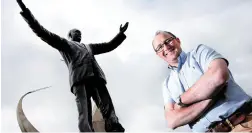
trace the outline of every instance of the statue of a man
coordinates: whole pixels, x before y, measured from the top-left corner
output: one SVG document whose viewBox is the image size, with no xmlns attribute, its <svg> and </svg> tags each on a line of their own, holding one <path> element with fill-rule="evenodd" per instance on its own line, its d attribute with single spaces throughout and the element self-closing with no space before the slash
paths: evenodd
<svg viewBox="0 0 252 133">
<path fill-rule="evenodd" d="M 128 25 L 128 21 L 124 26 L 120 25 L 120 31 L 110 42 L 97 44 L 90 44 L 86 45 L 82 43 L 80 43 L 81 39 L 81 32 L 77 29 L 73 29 L 69 31 L 68 35 L 68 39 L 63 38 L 49 31 L 42 26 L 34 17 L 31 12 L 24 4 L 21 0 L 16 0 L 22 10 L 20 13 L 33 31 L 39 37 L 48 44 L 59 51 L 63 58 L 69 70 L 69 79 L 71 88 L 71 92 L 76 96 L 76 101 L 78 109 L 79 115 L 79 122 L 78 127 L 81 132 L 90 132 L 94 131 L 92 124 L 92 115 L 91 96 L 95 102 L 97 106 L 100 110 L 105 121 L 105 128 L 106 132 L 124 132 L 125 130 L 119 122 L 118 118 L 116 115 L 114 107 L 109 93 L 106 87 L 106 79 L 104 74 L 102 70 L 98 64 L 94 56 L 100 54 L 112 51 L 116 48 L 126 39 L 126 35 L 124 33 L 127 29 Z"/>
</svg>

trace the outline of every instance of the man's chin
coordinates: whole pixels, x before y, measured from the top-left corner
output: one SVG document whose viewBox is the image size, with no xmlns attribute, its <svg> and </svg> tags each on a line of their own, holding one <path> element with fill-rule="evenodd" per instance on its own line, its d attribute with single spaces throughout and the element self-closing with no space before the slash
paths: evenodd
<svg viewBox="0 0 252 133">
<path fill-rule="evenodd" d="M 172 64 L 178 62 L 178 58 L 176 57 L 172 58 L 165 58 L 164 60 L 170 64 Z"/>
<path fill-rule="evenodd" d="M 175 55 L 177 54 L 171 54 L 173 55 L 169 55 L 165 57 L 165 60 L 169 61 L 173 61 L 177 60 L 178 56 Z"/>
</svg>

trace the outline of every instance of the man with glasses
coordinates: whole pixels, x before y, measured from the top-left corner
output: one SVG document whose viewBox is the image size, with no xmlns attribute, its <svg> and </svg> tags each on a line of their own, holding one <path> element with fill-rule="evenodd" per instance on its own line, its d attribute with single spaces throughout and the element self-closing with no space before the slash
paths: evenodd
<svg viewBox="0 0 252 133">
<path fill-rule="evenodd" d="M 124 33 L 128 27 L 128 21 L 124 26 L 120 25 L 119 32 L 110 42 L 103 43 L 89 44 L 85 44 L 81 43 L 81 32 L 77 29 L 73 29 L 69 31 L 68 35 L 68 39 L 63 38 L 49 31 L 42 26 L 35 18 L 31 12 L 24 4 L 21 0 L 16 0 L 22 10 L 21 14 L 35 34 L 48 44 L 59 51 L 63 58 L 69 70 L 69 79 L 71 88 L 71 92 L 76 96 L 76 102 L 78 110 L 79 116 L 79 122 L 78 127 L 81 132 L 90 132 L 94 131 L 92 124 L 92 115 L 91 96 L 100 110 L 103 117 L 105 121 L 105 128 L 106 132 L 124 132 L 125 130 L 119 121 L 117 116 L 113 105 L 112 100 L 106 86 L 106 80 L 105 75 L 95 59 L 94 55 L 102 54 L 113 50 L 119 46 L 126 38 L 126 36 Z"/>
<path fill-rule="evenodd" d="M 164 31 L 158 31 L 155 35 L 152 44 L 157 55 L 168 63 L 168 67 L 171 71 L 169 75 L 165 80 L 163 86 L 163 94 L 165 109 L 165 116 L 169 128 L 173 129 L 188 124 L 193 131 L 198 132 L 228 132 L 232 131 L 252 132 L 252 104 L 251 97 L 245 93 L 242 89 L 234 80 L 231 73 L 228 68 L 228 61 L 220 54 L 213 49 L 205 45 L 199 45 L 190 52 L 186 53 L 181 49 L 181 44 L 180 39 L 170 32 Z"/>
</svg>

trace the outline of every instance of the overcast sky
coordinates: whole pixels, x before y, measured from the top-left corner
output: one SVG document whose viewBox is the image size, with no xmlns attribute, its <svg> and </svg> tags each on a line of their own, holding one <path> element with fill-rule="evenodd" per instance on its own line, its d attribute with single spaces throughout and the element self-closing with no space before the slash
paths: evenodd
<svg viewBox="0 0 252 133">
<path fill-rule="evenodd" d="M 166 127 L 164 117 L 161 84 L 166 76 L 169 74 L 166 63 L 157 57 L 152 48 L 151 43 L 156 30 L 167 30 L 172 32 L 182 40 L 182 47 L 186 53 L 199 44 L 205 44 L 215 49 L 228 59 L 230 63 L 229 67 L 232 72 L 235 79 L 238 83 L 248 94 L 252 95 L 251 72 L 252 44 L 252 0 L 246 0 L 241 1 L 235 0 L 193 0 L 189 1 L 175 0 L 89 0 L 24 0 L 24 2 L 43 26 L 49 30 L 65 38 L 68 31 L 73 28 L 79 28 L 82 32 L 82 42 L 85 43 L 105 42 L 110 40 L 118 33 L 120 24 L 123 24 L 128 21 L 130 26 L 126 32 L 127 38 L 117 49 L 109 53 L 97 56 L 96 57 L 106 75 L 108 82 L 107 86 L 114 102 L 117 114 L 126 131 L 170 131 Z M 54 49 L 38 38 L 28 26 L 19 13 L 20 10 L 15 0 L 2 0 L 1 9 L 2 13 L 1 23 L 2 29 L 1 34 L 2 42 L 2 59 L 1 120 L 2 132 L 20 132 L 16 118 L 16 108 L 19 98 L 25 93 L 32 90 L 46 86 L 52 85 L 52 88 L 29 95 L 24 99 L 23 104 L 24 111 L 28 118 L 39 131 L 48 132 L 78 132 L 77 124 L 78 120 L 77 109 L 74 96 L 70 91 L 68 79 L 68 70 L 64 62 L 60 61 L 61 57 L 58 51 Z M 188 127 L 186 126 L 175 131 L 190 131 Z"/>
</svg>

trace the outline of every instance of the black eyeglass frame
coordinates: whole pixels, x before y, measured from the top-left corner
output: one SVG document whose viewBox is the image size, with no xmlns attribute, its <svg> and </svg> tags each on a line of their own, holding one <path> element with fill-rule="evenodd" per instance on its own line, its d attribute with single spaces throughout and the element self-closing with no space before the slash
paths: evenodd
<svg viewBox="0 0 252 133">
<path fill-rule="evenodd" d="M 175 37 L 169 37 L 171 38 L 167 38 L 163 43 L 158 45 L 157 48 L 154 49 L 155 52 L 158 53 L 162 52 L 164 47 L 164 45 L 168 45 L 169 44 L 175 39 L 177 38 Z"/>
</svg>

